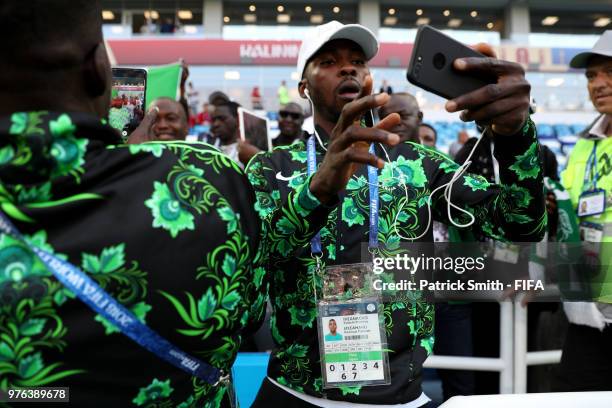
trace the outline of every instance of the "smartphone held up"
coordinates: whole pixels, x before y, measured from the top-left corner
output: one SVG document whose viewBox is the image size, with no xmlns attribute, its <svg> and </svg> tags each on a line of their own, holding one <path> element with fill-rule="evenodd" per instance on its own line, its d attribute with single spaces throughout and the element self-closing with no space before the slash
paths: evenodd
<svg viewBox="0 0 612 408">
<path fill-rule="evenodd" d="M 455 59 L 473 57 L 482 58 L 486 56 L 455 40 L 432 27 L 425 25 L 418 29 L 407 73 L 408 81 L 421 88 L 447 99 L 452 99 L 462 95 L 470 93 L 487 85 L 496 82 L 496 78 L 490 78 L 459 73 L 452 67 Z"/>
<path fill-rule="evenodd" d="M 124 68 L 112 68 L 112 80 L 111 97 L 108 121 L 111 126 L 119 131 L 124 141 L 132 131 L 137 128 L 144 117 L 146 104 L 146 91 L 147 71 L 144 69 Z"/>
</svg>

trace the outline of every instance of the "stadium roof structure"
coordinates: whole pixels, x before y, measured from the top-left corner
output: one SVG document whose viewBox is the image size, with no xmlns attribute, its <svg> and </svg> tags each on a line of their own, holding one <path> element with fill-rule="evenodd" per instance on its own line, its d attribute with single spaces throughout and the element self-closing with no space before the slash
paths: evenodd
<svg viewBox="0 0 612 408">
<path fill-rule="evenodd" d="M 341 0 L 336 1 L 324 0 L 107 0 L 101 0 L 103 9 L 114 12 L 116 22 L 120 22 L 122 13 L 126 11 L 138 14 L 148 10 L 155 10 L 165 17 L 176 15 L 179 10 L 192 12 L 185 14 L 189 17 L 189 24 L 202 24 L 206 4 L 211 2 L 221 6 L 228 23 L 234 25 L 248 24 L 261 25 L 285 25 L 306 26 L 338 19 L 346 23 L 358 22 L 360 9 L 367 5 L 368 10 L 378 9 L 380 17 L 380 27 L 413 28 L 425 21 L 436 27 L 469 30 L 495 30 L 503 32 L 510 8 L 528 8 L 529 30 L 533 32 L 580 34 L 600 34 L 607 28 L 612 28 L 612 0 L 472 0 L 468 3 L 463 0 Z"/>
</svg>

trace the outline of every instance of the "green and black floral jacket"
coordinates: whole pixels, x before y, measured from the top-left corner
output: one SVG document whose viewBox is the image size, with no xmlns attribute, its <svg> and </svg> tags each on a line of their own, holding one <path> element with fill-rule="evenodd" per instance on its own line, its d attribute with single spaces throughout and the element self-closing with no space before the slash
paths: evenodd
<svg viewBox="0 0 612 408">
<path fill-rule="evenodd" d="M 186 352 L 225 370 L 232 365 L 244 331 L 261 320 L 267 293 L 264 269 L 253 266 L 259 247 L 260 221 L 254 210 L 255 197 L 246 177 L 234 162 L 206 144 L 162 143 L 123 146 L 114 130 L 90 115 L 27 111 L 0 119 L 0 206 L 30 242 L 78 266 L 143 321 Z M 120 333 L 117 328 L 95 313 L 62 286 L 24 244 L 7 235 L 0 235 L 0 387 L 70 386 L 71 407 L 218 407 L 226 391 L 223 386 L 215 389 L 158 358 Z"/>
<path fill-rule="evenodd" d="M 277 346 L 271 357 L 268 376 L 282 385 L 313 396 L 335 400 L 374 404 L 392 404 L 405 403 L 420 397 L 422 364 L 433 349 L 434 307 L 416 293 L 403 300 L 384 303 L 386 333 L 388 337 L 392 384 L 388 386 L 360 387 L 343 387 L 339 389 L 323 390 L 321 371 L 313 284 L 320 290 L 323 281 L 314 273 L 315 263 L 310 254 L 310 240 L 317 231 L 321 232 L 324 265 L 364 262 L 361 245 L 368 242 L 369 197 L 366 166 L 362 167 L 340 195 L 336 206 L 322 206 L 309 190 L 310 178 L 307 174 L 307 151 L 305 142 L 298 142 L 290 146 L 277 148 L 271 153 L 260 153 L 247 166 L 247 174 L 256 191 L 257 199 L 256 209 L 262 219 L 271 277 L 270 295 L 273 307 L 271 330 Z M 452 195 L 454 204 L 461 204 L 475 216 L 476 222 L 472 228 L 499 240 L 527 241 L 540 240 L 546 225 L 542 178 L 539 162 L 535 126 L 530 120 L 520 134 L 510 137 L 496 137 L 496 156 L 500 164 L 502 185 L 491 184 L 479 176 L 465 174 L 454 186 Z M 384 245 L 383 256 L 401 253 L 400 240 L 393 226 L 397 216 L 401 235 L 405 237 L 419 237 L 427 223 L 427 198 L 435 188 L 448 182 L 458 166 L 443 154 L 420 145 L 406 142 L 389 150 L 390 160 L 379 173 L 380 194 L 379 241 Z M 446 201 L 437 192 L 433 199 L 434 220 L 447 223 Z M 322 162 L 325 151 L 317 144 L 317 164 Z M 426 235 L 418 241 L 432 242 L 431 227 Z M 407 195 L 400 181 L 402 174 L 408 186 Z M 326 140 L 323 130 L 318 128 L 319 134 Z M 464 224 L 470 220 L 457 216 Z M 378 157 L 385 157 L 382 151 L 377 151 Z"/>
</svg>

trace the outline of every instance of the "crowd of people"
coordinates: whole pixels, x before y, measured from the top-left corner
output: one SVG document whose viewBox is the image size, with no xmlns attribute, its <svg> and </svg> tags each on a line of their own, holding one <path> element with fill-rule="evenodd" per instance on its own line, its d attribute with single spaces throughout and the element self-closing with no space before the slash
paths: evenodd
<svg viewBox="0 0 612 408">
<path fill-rule="evenodd" d="M 607 31 L 592 51 L 575 56 L 572 67 L 586 70 L 589 94 L 600 116 L 580 139 L 556 188 L 568 193 L 554 195 L 547 179 L 557 179 L 555 165 L 547 163 L 530 116 L 530 86 L 520 65 L 497 59 L 490 45 L 475 46 L 486 57 L 455 60 L 455 70 L 496 79 L 491 85 L 448 101 L 444 109 L 482 126 L 480 144 L 460 134 L 454 159 L 436 150 L 436 133 L 410 93 L 393 93 L 388 83 L 375 94 L 368 63 L 378 53 L 378 40 L 367 27 L 330 22 L 317 27 L 301 44 L 297 64 L 299 96 L 312 107 L 313 132 L 303 130 L 305 115 L 301 104 L 291 100 L 284 82 L 279 89 L 279 133 L 272 151 L 263 151 L 239 137 L 238 104 L 221 91 L 211 93 L 197 118 L 190 117 L 184 75 L 180 100 L 158 98 L 125 143 L 107 121 L 111 98 L 110 65 L 102 36 L 100 7 L 91 1 L 75 0 L 68 9 L 62 2 L 8 0 L 0 8 L 0 36 L 11 39 L 0 46 L 12 58 L 0 60 L 0 228 L 0 388 L 70 386 L 70 401 L 76 406 L 132 406 L 223 407 L 232 405 L 231 367 L 239 350 L 261 326 L 268 302 L 271 308 L 269 331 L 274 341 L 266 376 L 253 407 L 421 407 L 429 402 L 421 387 L 424 362 L 433 352 L 454 355 L 478 355 L 481 343 L 492 343 L 494 320 L 488 309 L 477 319 L 471 304 L 432 303 L 418 290 L 380 303 L 380 331 L 386 338 L 378 383 L 333 381 L 324 363 L 328 350 L 351 340 L 340 320 L 321 298 L 327 268 L 340 265 L 360 271 L 364 252 L 384 257 L 407 252 L 399 243 L 435 241 L 431 221 L 472 234 L 478 241 L 537 242 L 555 235 L 552 227 L 567 221 L 558 214 L 567 200 L 575 224 L 604 243 L 612 241 L 612 144 L 612 31 Z M 591 302 L 566 306 L 570 324 L 554 389 L 566 391 L 612 390 L 612 279 L 599 279 Z M 466 371 L 442 373 L 445 397 L 497 391 Z M 191 123 L 210 123 L 210 130 L 198 136 L 199 143 L 185 143 Z M 353 297 L 352 308 L 367 307 L 368 314 L 378 310 L 373 304 Z M 460 165 L 472 156 L 469 172 L 456 177 Z M 368 127 L 363 118 L 374 110 L 380 119 Z M 442 187 L 452 184 L 452 206 Z M 610 248 L 601 245 L 602 256 L 610 257 Z M 583 201 L 589 210 L 574 214 Z"/>
</svg>

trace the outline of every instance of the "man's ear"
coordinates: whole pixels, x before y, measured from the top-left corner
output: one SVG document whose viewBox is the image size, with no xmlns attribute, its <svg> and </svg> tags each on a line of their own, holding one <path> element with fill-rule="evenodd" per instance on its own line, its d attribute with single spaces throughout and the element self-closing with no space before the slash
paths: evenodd
<svg viewBox="0 0 612 408">
<path fill-rule="evenodd" d="M 88 93 L 93 99 L 104 95 L 109 91 L 110 84 L 112 80 L 112 74 L 107 52 L 104 43 L 100 42 L 96 46 L 94 50 L 89 54 L 84 65 L 84 74 L 85 86 Z"/>
<path fill-rule="evenodd" d="M 298 89 L 300 97 L 304 99 L 307 99 L 306 93 L 307 91 L 307 82 L 305 78 L 301 80 L 298 85 Z"/>
</svg>

